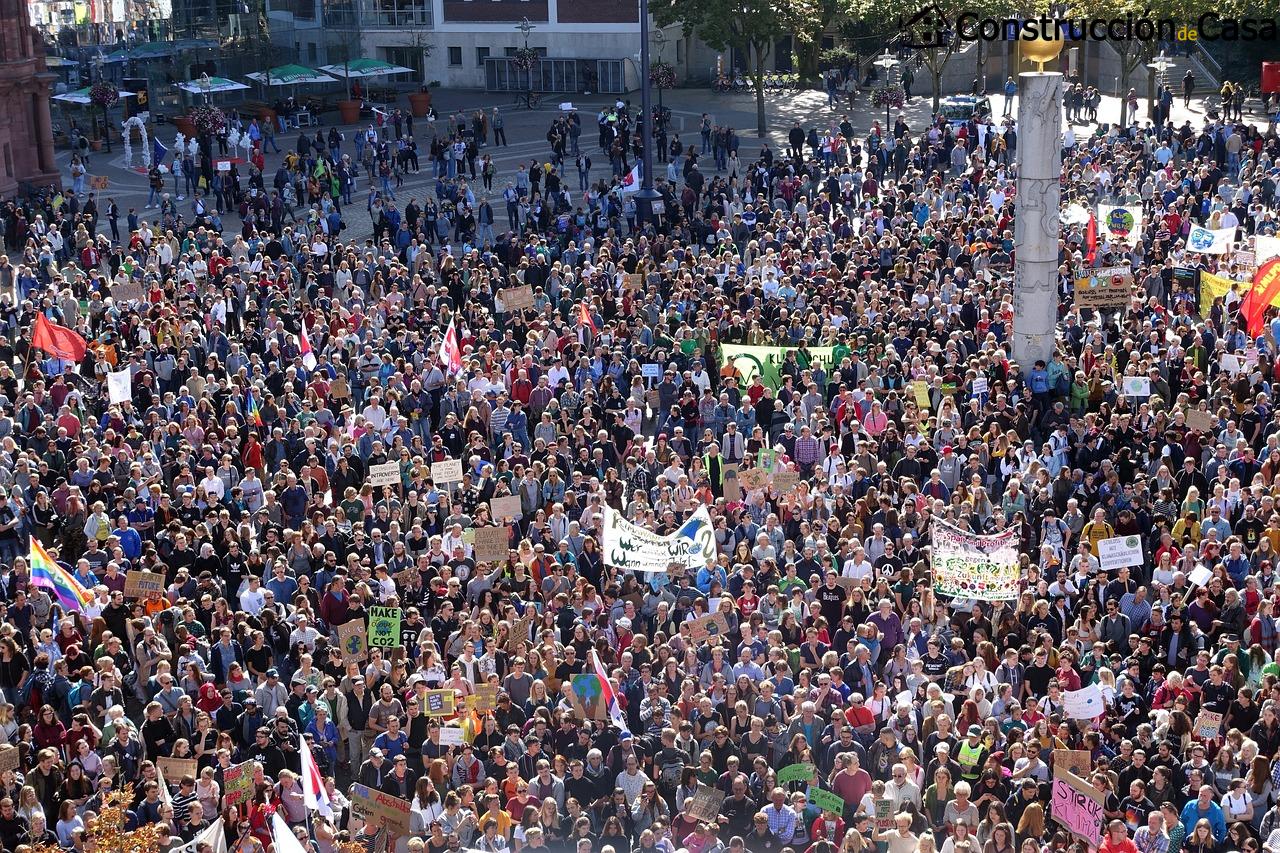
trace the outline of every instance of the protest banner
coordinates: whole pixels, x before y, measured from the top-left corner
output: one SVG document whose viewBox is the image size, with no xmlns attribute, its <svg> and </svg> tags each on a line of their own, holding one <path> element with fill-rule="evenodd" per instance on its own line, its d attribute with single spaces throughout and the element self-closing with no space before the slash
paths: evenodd
<svg viewBox="0 0 1280 853">
<path fill-rule="evenodd" d="M 1052 783 L 1051 804 L 1051 815 L 1063 828 L 1095 847 L 1101 837 L 1104 819 L 1104 798 L 1091 785 L 1067 772 L 1056 773 Z"/>
<path fill-rule="evenodd" d="M 663 372 L 662 365 L 655 363 L 646 363 L 641 365 L 641 376 L 647 379 L 661 379 Z"/>
<path fill-rule="evenodd" d="M 1121 383 L 1121 391 L 1122 395 L 1132 397 L 1151 397 L 1151 386 L 1150 379 L 1146 377 L 1134 376 L 1123 376 Z"/>
<path fill-rule="evenodd" d="M 475 710 L 482 712 L 491 712 L 496 708 L 497 696 L 499 689 L 497 684 L 481 684 L 476 687 L 472 698 L 476 698 L 475 706 Z"/>
<path fill-rule="evenodd" d="M 727 633 L 729 629 L 727 618 L 724 613 L 717 612 L 689 621 L 690 631 L 690 640 L 695 643 L 700 643 L 712 636 L 721 636 Z"/>
<path fill-rule="evenodd" d="M 688 816 L 696 820 L 713 824 L 717 822 L 721 804 L 725 798 L 725 793 L 716 788 L 705 785 L 699 785 L 694 794 L 686 804 L 685 811 Z"/>
<path fill-rule="evenodd" d="M 603 508 L 603 549 L 605 564 L 619 569 L 652 573 L 665 573 L 672 562 L 691 569 L 702 568 L 717 556 L 717 545 L 708 509 L 701 505 L 680 528 L 666 536 L 660 536 L 628 521 L 619 513 L 606 504 Z"/>
<path fill-rule="evenodd" d="M 1062 695 L 1064 715 L 1070 719 L 1083 720 L 1091 720 L 1101 715 L 1105 709 L 1105 704 L 1099 686 L 1095 683 L 1075 691 L 1063 691 Z"/>
<path fill-rule="evenodd" d="M 400 627 L 401 623 L 401 612 L 400 608 L 382 606 L 370 606 L 369 611 L 369 623 L 367 637 L 367 642 L 370 647 L 385 648 L 393 648 L 400 645 L 401 637 Z"/>
<path fill-rule="evenodd" d="M 844 806 L 844 799 L 838 794 L 814 786 L 810 786 L 807 791 L 807 797 L 810 803 L 825 811 L 829 811 L 839 815 L 843 814 Z"/>
<path fill-rule="evenodd" d="M 444 726 L 440 728 L 439 743 L 446 746 L 462 746 L 465 741 L 464 732 L 462 728 L 458 726 Z"/>
<path fill-rule="evenodd" d="M 1189 409 L 1184 412 L 1187 426 L 1191 429 L 1203 434 L 1212 434 L 1218 429 L 1218 418 L 1212 413 L 1198 409 Z"/>
<path fill-rule="evenodd" d="M 521 498 L 517 495 L 512 496 L 496 497 L 490 500 L 490 506 L 493 518 L 499 522 L 505 522 L 518 517 L 522 514 L 522 507 Z"/>
<path fill-rule="evenodd" d="M 1236 281 L 1226 276 L 1213 274 L 1205 270 L 1198 270 L 1199 294 L 1199 311 L 1202 317 L 1208 317 L 1212 309 L 1213 304 L 1216 299 L 1225 297 L 1235 289 L 1238 296 L 1242 299 L 1252 287 L 1252 281 Z"/>
<path fill-rule="evenodd" d="M 1195 723 L 1195 736 L 1202 740 L 1214 740 L 1220 735 L 1224 714 L 1201 709 Z"/>
<path fill-rule="evenodd" d="M 342 656 L 343 663 L 361 663 L 367 658 L 368 654 L 367 632 L 364 623 L 357 619 L 338 626 L 336 630 L 338 637 L 338 647 Z"/>
<path fill-rule="evenodd" d="M 745 489 L 749 491 L 762 488 L 768 483 L 769 477 L 769 473 L 763 469 L 758 468 L 739 469 L 737 478 L 740 489 Z"/>
<path fill-rule="evenodd" d="M 111 296 L 116 303 L 141 302 L 145 300 L 144 288 L 141 282 L 131 279 L 114 283 L 111 288 Z"/>
<path fill-rule="evenodd" d="M 1099 204 L 1096 221 L 1098 238 L 1099 242 L 1107 241 L 1123 243 L 1130 246 L 1135 245 L 1142 231 L 1143 213 L 1142 207 L 1118 206 Z"/>
<path fill-rule="evenodd" d="M 369 466 L 366 483 L 375 488 L 379 488 L 383 486 L 397 486 L 401 484 L 400 464 L 394 461 Z"/>
<path fill-rule="evenodd" d="M 1055 749 L 1052 754 L 1053 760 L 1053 767 L 1055 772 L 1064 771 L 1069 772 L 1082 779 L 1086 778 L 1092 769 L 1092 760 L 1090 751 L 1086 750 Z"/>
<path fill-rule="evenodd" d="M 575 712 L 584 720 L 594 720 L 603 721 L 609 719 L 608 708 L 604 698 L 600 677 L 594 673 L 577 673 L 568 681 L 568 697 Z"/>
<path fill-rule="evenodd" d="M 149 572 L 135 569 L 128 572 L 125 576 L 125 586 L 124 593 L 126 598 L 145 598 L 151 592 L 163 592 L 165 588 L 165 575 L 161 573 Z"/>
<path fill-rule="evenodd" d="M 779 784 L 797 781 L 808 782 L 812 781 L 815 771 L 815 765 L 807 763 L 797 763 L 786 766 L 777 772 L 777 781 Z"/>
<path fill-rule="evenodd" d="M 453 689 L 436 689 L 425 691 L 423 700 L 422 713 L 426 716 L 448 716 L 455 713 L 456 698 Z"/>
<path fill-rule="evenodd" d="M 1099 565 L 1102 571 L 1111 571 L 1125 567 L 1140 566 L 1143 562 L 1143 550 L 1140 537 L 1135 535 L 1107 538 L 1098 542 Z"/>
<path fill-rule="evenodd" d="M 497 527 L 485 527 L 475 528 L 474 547 L 474 555 L 476 560 L 480 562 L 500 562 L 506 559 L 508 555 L 510 539 L 509 529 L 506 525 Z"/>
<path fill-rule="evenodd" d="M 223 776 L 224 800 L 225 805 L 236 805 L 243 802 L 248 802 L 252 797 L 254 786 L 254 766 L 255 762 L 251 759 L 226 769 Z"/>
<path fill-rule="evenodd" d="M 363 816 L 372 819 L 378 826 L 387 828 L 400 835 L 409 834 L 410 810 L 410 803 L 359 783 L 352 785 L 350 797 L 352 809 Z"/>
<path fill-rule="evenodd" d="M 1204 586 L 1208 584 L 1212 577 L 1212 572 L 1206 565 L 1198 564 L 1187 577 L 1189 583 L 1193 586 Z"/>
<path fill-rule="evenodd" d="M 913 398 L 918 408 L 924 410 L 928 410 L 931 406 L 931 401 L 930 392 L 928 384 L 925 380 L 914 380 L 911 384 Z"/>
<path fill-rule="evenodd" d="M 176 785 L 186 776 L 196 777 L 198 773 L 198 759 L 191 759 L 158 757 L 155 761 L 167 781 Z"/>
<path fill-rule="evenodd" d="M 987 601 L 1003 601 L 1016 599 L 1019 591 L 1020 567 L 1016 531 L 1010 530 L 991 536 L 974 535 L 935 518 L 930 529 L 933 546 L 934 583 L 936 592 L 943 595 Z"/>
<path fill-rule="evenodd" d="M 507 646 L 507 651 L 514 652 L 519 642 L 529 643 L 532 626 L 537 617 L 536 612 L 529 606 L 524 614 L 513 623 Z"/>
<path fill-rule="evenodd" d="M 1075 281 L 1075 303 L 1079 308 L 1114 308 L 1127 306 L 1131 295 L 1133 280 L 1131 268 L 1126 267 L 1109 267 L 1081 270 Z"/>
<path fill-rule="evenodd" d="M 730 502 L 738 502 L 742 500 L 742 495 L 741 486 L 738 477 L 739 468 L 737 464 L 730 463 L 723 466 L 723 480 L 722 487 L 725 499 Z"/>
<path fill-rule="evenodd" d="M 432 463 L 430 471 L 432 480 L 437 484 L 444 484 L 461 482 L 463 478 L 463 465 L 461 460 L 449 459 L 443 461 Z"/>
<path fill-rule="evenodd" d="M 18 770 L 20 763 L 20 750 L 18 746 L 6 744 L 0 747 L 0 773 L 9 770 Z"/>
<path fill-rule="evenodd" d="M 799 482 L 800 477 L 799 472 L 793 471 L 780 470 L 775 472 L 773 476 L 773 485 L 775 490 L 779 495 L 790 491 L 796 488 Z"/>
<path fill-rule="evenodd" d="M 789 354 L 796 353 L 796 365 L 802 370 L 820 365 L 830 376 L 835 366 L 832 362 L 834 347 L 808 347 L 803 353 L 793 346 L 755 346 L 721 343 L 719 353 L 721 366 L 732 364 L 740 378 L 740 387 L 746 388 L 756 376 L 760 376 L 763 384 L 776 390 L 781 383 L 780 368 L 786 363 Z"/>
<path fill-rule="evenodd" d="M 523 285 L 501 289 L 499 293 L 499 298 L 504 308 L 509 312 L 519 311 L 533 308 L 535 300 L 532 285 Z"/>
</svg>

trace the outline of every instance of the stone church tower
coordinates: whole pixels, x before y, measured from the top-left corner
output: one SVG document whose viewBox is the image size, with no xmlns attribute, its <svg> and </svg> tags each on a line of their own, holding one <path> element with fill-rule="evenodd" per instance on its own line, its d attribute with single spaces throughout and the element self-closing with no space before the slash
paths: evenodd
<svg viewBox="0 0 1280 853">
<path fill-rule="evenodd" d="M 49 99 L 56 76 L 48 71 L 45 65 L 43 43 L 31 26 L 24 0 L 0 0 L 0 197 L 9 197 L 16 193 L 20 182 L 30 182 L 37 187 L 60 183 L 59 171 L 55 161 Z"/>
</svg>

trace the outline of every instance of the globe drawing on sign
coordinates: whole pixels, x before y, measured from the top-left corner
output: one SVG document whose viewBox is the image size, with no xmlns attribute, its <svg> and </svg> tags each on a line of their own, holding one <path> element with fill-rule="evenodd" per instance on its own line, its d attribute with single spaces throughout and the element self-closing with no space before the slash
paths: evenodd
<svg viewBox="0 0 1280 853">
<path fill-rule="evenodd" d="M 1188 238 L 1188 249 L 1195 251 L 1201 251 L 1212 246 L 1214 241 L 1212 232 L 1206 229 L 1199 227 L 1195 227 L 1190 232 Z"/>
<path fill-rule="evenodd" d="M 1107 214 L 1107 228 L 1114 235 L 1118 237 L 1127 237 L 1134 227 L 1135 219 L 1132 213 L 1127 208 L 1115 208 Z"/>
<path fill-rule="evenodd" d="M 1134 548 L 1138 546 L 1139 542 L 1138 537 L 1134 536 L 1130 536 L 1125 539 L 1125 544 L 1127 548 Z"/>
<path fill-rule="evenodd" d="M 390 620 L 383 619 L 376 622 L 374 626 L 374 632 L 375 636 L 383 639 L 390 638 L 392 634 L 392 625 Z"/>
<path fill-rule="evenodd" d="M 363 650 L 363 642 L 361 637 L 357 635 L 353 635 L 347 638 L 347 650 L 350 655 L 359 655 Z"/>
<path fill-rule="evenodd" d="M 574 676 L 569 684 L 571 703 L 582 714 L 585 719 L 605 719 L 608 711 L 603 706 L 602 690 L 598 676 L 591 673 L 581 673 Z"/>
</svg>

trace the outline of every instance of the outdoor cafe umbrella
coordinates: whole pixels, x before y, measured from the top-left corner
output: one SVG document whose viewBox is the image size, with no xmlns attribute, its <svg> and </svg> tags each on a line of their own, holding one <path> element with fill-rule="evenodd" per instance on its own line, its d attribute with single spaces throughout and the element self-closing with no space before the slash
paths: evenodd
<svg viewBox="0 0 1280 853">
<path fill-rule="evenodd" d="M 60 101 L 80 105 L 88 105 L 92 103 L 89 94 L 91 87 L 85 87 L 77 90 L 52 96 L 52 100 Z M 117 95 L 121 98 L 137 96 L 135 92 L 119 90 Z"/>
<path fill-rule="evenodd" d="M 286 86 L 317 83 L 329 83 L 336 82 L 333 77 L 311 68 L 295 64 L 289 64 L 268 69 L 264 71 L 249 73 L 246 77 L 260 83 L 272 86 Z"/>
<path fill-rule="evenodd" d="M 239 90 L 245 90 L 251 88 L 242 83 L 225 78 L 217 77 L 210 77 L 206 79 L 197 79 L 180 84 L 180 88 L 194 94 L 215 94 Z"/>
<path fill-rule="evenodd" d="M 320 70 L 332 75 L 345 78 L 357 78 L 414 73 L 414 69 L 395 65 L 381 60 L 369 58 L 358 58 L 345 63 L 322 66 Z"/>
</svg>

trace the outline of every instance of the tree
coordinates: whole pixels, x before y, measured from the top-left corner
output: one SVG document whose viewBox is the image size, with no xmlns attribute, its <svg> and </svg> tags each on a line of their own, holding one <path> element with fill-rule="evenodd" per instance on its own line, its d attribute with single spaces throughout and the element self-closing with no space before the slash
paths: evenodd
<svg viewBox="0 0 1280 853">
<path fill-rule="evenodd" d="M 749 66 L 747 72 L 756 94 L 757 118 L 757 135 L 763 137 L 766 131 L 764 100 L 764 80 L 765 64 L 775 41 L 782 33 L 798 31 L 798 22 L 807 21 L 814 13 L 814 0 L 680 0 L 654 0 L 649 6 L 659 26 L 681 23 L 687 36 L 694 33 L 711 48 L 722 51 L 734 48 L 746 55 Z"/>
<path fill-rule="evenodd" d="M 861 19 L 873 11 L 868 0 L 815 0 L 813 14 L 801 21 L 793 33 L 798 63 L 798 72 L 801 78 L 807 80 L 815 79 L 821 70 L 822 36 L 837 24 L 846 25 L 851 21 Z"/>
</svg>

